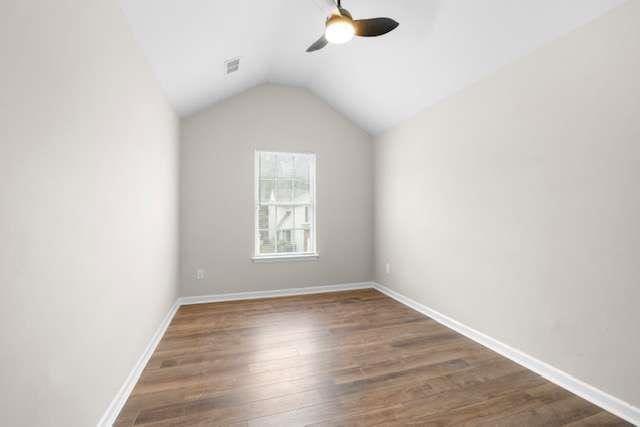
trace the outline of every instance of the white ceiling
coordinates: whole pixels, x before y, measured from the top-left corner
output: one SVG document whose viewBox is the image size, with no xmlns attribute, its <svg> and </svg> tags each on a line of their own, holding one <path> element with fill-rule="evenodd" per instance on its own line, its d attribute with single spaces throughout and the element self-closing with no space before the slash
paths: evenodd
<svg viewBox="0 0 640 427">
<path fill-rule="evenodd" d="M 378 133 L 409 117 L 545 43 L 589 21 L 625 1 L 617 0 L 343 0 L 343 5 L 356 18 L 388 16 L 400 21 L 400 27 L 386 36 L 370 39 L 356 39 L 347 45 L 331 46 L 314 53 L 306 53 L 305 49 L 322 34 L 325 16 L 331 8 L 328 0 L 122 0 L 123 9 L 139 42 L 169 98 L 180 115 L 188 115 L 229 96 L 264 82 L 271 82 L 306 87 L 372 134 Z M 224 60 L 241 56 L 240 72 L 229 75 L 224 74 Z"/>
</svg>

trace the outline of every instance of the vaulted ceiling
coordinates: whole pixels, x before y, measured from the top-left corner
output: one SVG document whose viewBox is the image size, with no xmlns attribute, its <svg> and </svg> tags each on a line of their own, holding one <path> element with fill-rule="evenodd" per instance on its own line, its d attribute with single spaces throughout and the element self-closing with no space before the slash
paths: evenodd
<svg viewBox="0 0 640 427">
<path fill-rule="evenodd" d="M 331 9 L 331 0 L 122 0 L 123 9 L 140 44 L 176 111 L 183 116 L 196 112 L 222 99 L 264 82 L 271 82 L 306 87 L 372 134 L 378 133 L 448 96 L 534 49 L 595 18 L 625 1 L 618 0 L 343 0 L 343 5 L 356 18 L 388 16 L 400 21 L 400 27 L 386 36 L 369 39 L 356 39 L 345 45 L 333 45 L 314 53 L 306 53 L 305 49 L 322 34 L 326 16 Z M 225 75 L 224 61 L 235 57 L 241 57 L 240 71 Z"/>
</svg>

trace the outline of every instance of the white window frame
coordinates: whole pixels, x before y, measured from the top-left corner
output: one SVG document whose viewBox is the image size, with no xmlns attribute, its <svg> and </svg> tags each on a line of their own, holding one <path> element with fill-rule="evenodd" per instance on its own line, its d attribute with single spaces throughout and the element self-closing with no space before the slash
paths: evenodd
<svg viewBox="0 0 640 427">
<path fill-rule="evenodd" d="M 317 172 L 318 156 L 312 152 L 288 151 L 255 150 L 254 157 L 254 220 L 253 235 L 254 245 L 253 256 L 250 258 L 255 262 L 302 261 L 317 260 L 319 257 L 317 237 L 318 233 L 317 228 L 317 221 L 318 207 L 316 194 L 317 182 Z M 310 212 L 311 218 L 311 251 L 306 252 L 286 253 L 262 254 L 259 252 L 260 244 L 259 221 L 260 197 L 260 155 L 263 154 L 299 154 L 310 155 L 313 159 L 310 170 L 310 192 L 312 199 Z M 290 206 L 296 206 L 292 202 Z"/>
</svg>

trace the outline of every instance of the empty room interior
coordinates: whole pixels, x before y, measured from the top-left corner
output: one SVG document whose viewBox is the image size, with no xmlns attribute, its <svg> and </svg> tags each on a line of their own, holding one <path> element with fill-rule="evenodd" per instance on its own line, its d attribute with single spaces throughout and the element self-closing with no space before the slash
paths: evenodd
<svg viewBox="0 0 640 427">
<path fill-rule="evenodd" d="M 640 426 L 640 0 L 1 0 L 0 11 L 0 425 L 9 427 L 330 426 Z"/>
</svg>

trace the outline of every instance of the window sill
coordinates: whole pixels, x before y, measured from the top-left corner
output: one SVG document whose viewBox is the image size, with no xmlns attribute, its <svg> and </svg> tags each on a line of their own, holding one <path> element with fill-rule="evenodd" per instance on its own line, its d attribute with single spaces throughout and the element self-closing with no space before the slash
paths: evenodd
<svg viewBox="0 0 640 427">
<path fill-rule="evenodd" d="M 301 261 L 314 261 L 319 259 L 319 253 L 313 253 L 311 254 L 282 255 L 262 256 L 255 256 L 250 259 L 255 263 L 263 263 L 278 262 Z"/>
</svg>

